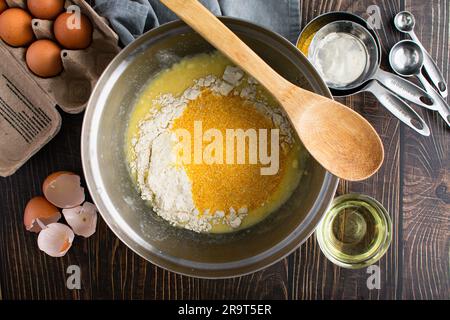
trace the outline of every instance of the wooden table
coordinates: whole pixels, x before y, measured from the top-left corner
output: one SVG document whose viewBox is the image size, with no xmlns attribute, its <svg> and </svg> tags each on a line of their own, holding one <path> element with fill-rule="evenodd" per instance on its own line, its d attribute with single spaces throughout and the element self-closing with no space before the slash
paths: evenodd
<svg viewBox="0 0 450 320">
<path fill-rule="evenodd" d="M 392 247 L 378 264 L 381 271 L 381 290 L 369 290 L 366 284 L 369 275 L 366 270 L 352 271 L 336 267 L 323 256 L 314 238 L 310 239 L 292 255 L 266 270 L 241 278 L 215 281 L 195 279 L 167 272 L 143 260 L 121 243 L 100 219 L 97 233 L 88 240 L 77 239 L 70 253 L 62 259 L 49 258 L 37 249 L 36 236 L 25 231 L 22 221 L 24 207 L 28 199 L 41 193 L 41 182 L 49 173 L 59 170 L 70 170 L 81 174 L 82 170 L 79 146 L 82 116 L 63 115 L 63 129 L 54 140 L 34 157 L 15 175 L 6 179 L 0 178 L 0 299 L 233 299 L 450 299 L 449 245 L 450 223 L 450 132 L 436 113 L 419 110 L 431 127 L 432 136 L 428 138 L 420 137 L 384 110 L 371 95 L 362 94 L 342 101 L 353 107 L 373 123 L 383 139 L 386 150 L 386 162 L 378 174 L 371 179 L 360 183 L 342 183 L 338 193 L 358 192 L 373 196 L 385 205 L 393 218 L 394 228 Z M 448 0 L 343 0 L 339 1 L 303 0 L 301 4 L 301 22 L 302 26 L 321 13 L 337 10 L 352 12 L 364 16 L 370 4 L 378 4 L 383 18 L 380 34 L 385 56 L 395 42 L 403 38 L 392 26 L 392 17 L 401 10 L 411 10 L 417 18 L 417 33 L 449 80 L 450 46 L 450 6 Z M 66 285 L 66 268 L 71 265 L 80 265 L 82 272 L 82 290 L 67 290 Z"/>
</svg>

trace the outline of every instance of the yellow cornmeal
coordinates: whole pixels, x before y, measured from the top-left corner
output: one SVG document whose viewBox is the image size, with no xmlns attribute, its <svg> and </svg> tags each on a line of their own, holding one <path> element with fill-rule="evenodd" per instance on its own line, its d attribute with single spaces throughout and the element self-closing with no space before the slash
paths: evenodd
<svg viewBox="0 0 450 320">
<path fill-rule="evenodd" d="M 309 49 L 316 33 L 316 32 L 313 33 L 306 38 L 304 37 L 299 41 L 298 45 L 298 49 L 307 57 L 308 57 L 309 51 Z"/>
<path fill-rule="evenodd" d="M 237 209 L 245 207 L 251 210 L 257 208 L 266 202 L 279 185 L 285 168 L 285 157 L 280 151 L 280 169 L 279 174 L 270 176 L 262 176 L 260 170 L 263 165 L 257 164 L 234 164 L 196 164 L 192 162 L 184 166 L 192 183 L 194 202 L 198 210 L 202 212 L 208 209 L 212 212 L 219 211 L 227 211 L 231 208 Z M 260 112 L 250 103 L 245 103 L 245 100 L 237 96 L 224 96 L 215 94 L 206 90 L 200 97 L 189 103 L 183 115 L 174 122 L 172 129 L 187 129 L 194 137 L 194 121 L 202 121 L 202 130 L 219 129 L 225 138 L 227 129 L 275 129 L 271 120 Z M 190 159 L 194 159 L 194 144 L 192 141 L 192 155 Z M 249 148 L 247 141 L 246 152 L 246 159 L 248 159 Z M 226 146 L 224 145 L 222 154 L 226 155 Z"/>
<path fill-rule="evenodd" d="M 184 164 L 185 169 L 192 184 L 193 201 L 201 213 L 208 209 L 213 213 L 218 210 L 228 212 L 231 206 L 236 210 L 245 206 L 249 209 L 248 215 L 237 230 L 225 224 L 214 224 L 210 233 L 224 233 L 246 228 L 259 222 L 278 209 L 283 203 L 287 201 L 299 182 L 303 171 L 299 167 L 302 149 L 297 139 L 288 154 L 284 154 L 280 147 L 280 169 L 277 175 L 271 176 L 262 176 L 260 172 L 261 165 L 239 164 L 232 165 L 222 164 L 209 165 L 203 164 Z M 219 53 L 198 55 L 184 60 L 158 75 L 149 85 L 140 97 L 130 118 L 126 144 L 127 155 L 130 162 L 135 158 L 132 142 L 139 134 L 139 124 L 148 114 L 152 106 L 152 102 L 162 94 L 170 93 L 178 97 L 187 89 L 195 85 L 195 80 L 211 75 L 221 78 L 227 66 L 231 64 L 229 60 Z M 193 132 L 194 121 L 202 121 L 203 132 L 212 128 L 220 130 L 225 137 L 225 129 L 274 129 L 271 119 L 263 115 L 250 103 L 239 97 L 231 95 L 225 96 L 217 95 L 206 90 L 195 100 L 190 102 L 181 117 L 174 121 L 173 130 L 182 128 Z M 273 98 L 260 87 L 257 94 L 268 99 L 272 104 Z"/>
</svg>

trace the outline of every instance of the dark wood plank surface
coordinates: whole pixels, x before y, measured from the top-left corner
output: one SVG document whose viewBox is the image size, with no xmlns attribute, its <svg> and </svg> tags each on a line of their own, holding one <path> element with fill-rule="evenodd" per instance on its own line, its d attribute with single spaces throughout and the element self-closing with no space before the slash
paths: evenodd
<svg viewBox="0 0 450 320">
<path fill-rule="evenodd" d="M 368 276 L 365 269 L 356 271 L 342 269 L 335 266 L 324 257 L 313 237 L 288 258 L 265 270 L 245 277 L 225 280 L 201 280 L 173 274 L 144 261 L 120 242 L 100 219 L 97 233 L 88 240 L 77 239 L 70 253 L 62 259 L 53 259 L 38 251 L 35 236 L 25 231 L 22 224 L 22 213 L 27 200 L 41 192 L 41 182 L 49 173 L 59 170 L 70 170 L 82 174 L 79 144 L 82 116 L 63 115 L 63 127 L 57 137 L 34 157 L 15 175 L 6 179 L 0 178 L 0 299 L 247 299 L 450 299 L 449 243 L 450 227 L 450 158 L 450 132 L 435 113 L 419 110 L 431 127 L 433 137 L 423 138 L 401 125 L 368 93 L 341 100 L 368 118 L 381 135 L 386 149 L 386 163 L 375 177 L 360 183 L 342 183 L 338 193 L 358 192 L 371 195 L 384 204 L 390 213 L 394 224 L 393 243 L 386 256 L 377 264 L 382 272 L 381 290 L 368 290 L 366 283 Z M 394 43 L 403 37 L 392 28 L 392 18 L 400 10 L 411 10 L 418 19 L 417 32 L 449 81 L 450 17 L 450 5 L 448 0 L 339 0 L 301 0 L 301 22 L 302 26 L 321 13 L 338 10 L 352 12 L 364 17 L 369 5 L 378 4 L 383 18 L 383 26 L 379 32 L 385 56 Z M 82 290 L 67 290 L 66 284 L 68 265 L 80 265 L 82 272 Z M 385 62 L 382 68 L 389 70 Z"/>
<path fill-rule="evenodd" d="M 431 126 L 432 134 L 430 138 L 425 139 L 405 130 L 403 136 L 404 144 L 402 149 L 403 175 L 403 241 L 409 245 L 404 247 L 403 254 L 403 298 L 420 299 L 427 299 L 439 297 L 446 293 L 449 298 L 450 290 L 449 252 L 450 208 L 450 165 L 449 130 L 445 128 L 442 121 L 435 113 L 423 112 L 426 121 L 437 125 Z M 417 34 L 425 46 L 437 61 L 447 79 L 449 75 L 450 51 L 450 1 L 433 1 L 407 0 L 405 4 L 417 17 Z"/>
</svg>

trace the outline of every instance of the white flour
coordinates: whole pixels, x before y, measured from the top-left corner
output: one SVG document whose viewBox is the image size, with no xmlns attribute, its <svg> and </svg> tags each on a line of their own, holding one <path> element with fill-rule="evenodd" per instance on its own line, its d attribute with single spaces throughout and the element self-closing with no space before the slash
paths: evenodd
<svg viewBox="0 0 450 320">
<path fill-rule="evenodd" d="M 313 58 L 314 64 L 329 85 L 336 87 L 343 87 L 356 81 L 365 71 L 367 63 L 367 51 L 362 41 L 352 35 L 339 32 L 337 33 L 331 33 L 324 38 L 319 44 Z"/>
<path fill-rule="evenodd" d="M 174 147 L 177 142 L 175 134 L 170 130 L 174 121 L 182 115 L 189 101 L 195 100 L 200 94 L 202 89 L 209 88 L 212 92 L 226 96 L 232 93 L 254 103 L 258 110 L 272 119 L 274 123 L 280 130 L 280 136 L 282 149 L 293 141 L 292 130 L 289 123 L 282 110 L 271 107 L 265 102 L 256 100 L 256 81 L 252 78 L 247 79 L 242 89 L 238 89 L 244 80 L 244 72 L 238 68 L 229 66 L 226 69 L 222 79 L 210 76 L 197 80 L 195 85 L 185 91 L 181 97 L 177 98 L 170 94 L 161 95 L 153 104 L 161 107 L 158 111 L 157 107 L 139 124 L 139 137 L 132 142 L 135 155 L 135 159 L 131 164 L 132 173 L 136 175 L 142 199 L 150 201 L 154 211 L 173 225 L 198 232 L 207 232 L 211 230 L 213 224 L 224 223 L 233 228 L 238 228 L 248 213 L 248 208 L 229 208 L 228 214 L 222 211 L 211 213 L 207 210 L 201 214 L 195 207 L 192 194 L 192 183 L 183 167 L 176 165 L 176 156 L 174 152 Z"/>
</svg>

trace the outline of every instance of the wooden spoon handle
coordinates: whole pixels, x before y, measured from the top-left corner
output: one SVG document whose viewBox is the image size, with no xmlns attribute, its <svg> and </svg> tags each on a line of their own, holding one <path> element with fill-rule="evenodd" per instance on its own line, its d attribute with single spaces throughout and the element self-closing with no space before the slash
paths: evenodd
<svg viewBox="0 0 450 320">
<path fill-rule="evenodd" d="M 306 148 L 321 165 L 328 170 L 339 177 L 351 180 L 362 180 L 374 174 L 380 167 L 383 161 L 384 153 L 381 141 L 373 127 L 363 118 L 355 112 L 339 103 L 298 87 L 289 82 L 278 74 L 218 19 L 196 0 L 160 0 L 210 43 L 226 55 L 235 63 L 262 84 L 280 102 L 290 119 L 299 136 Z"/>
<path fill-rule="evenodd" d="M 251 75 L 266 88 L 271 92 L 280 94 L 293 85 L 276 72 L 238 37 L 232 32 L 215 16 L 200 3 L 196 0 L 159 0 L 164 4 L 196 31 L 211 44 L 227 56 L 231 60 Z"/>
</svg>

